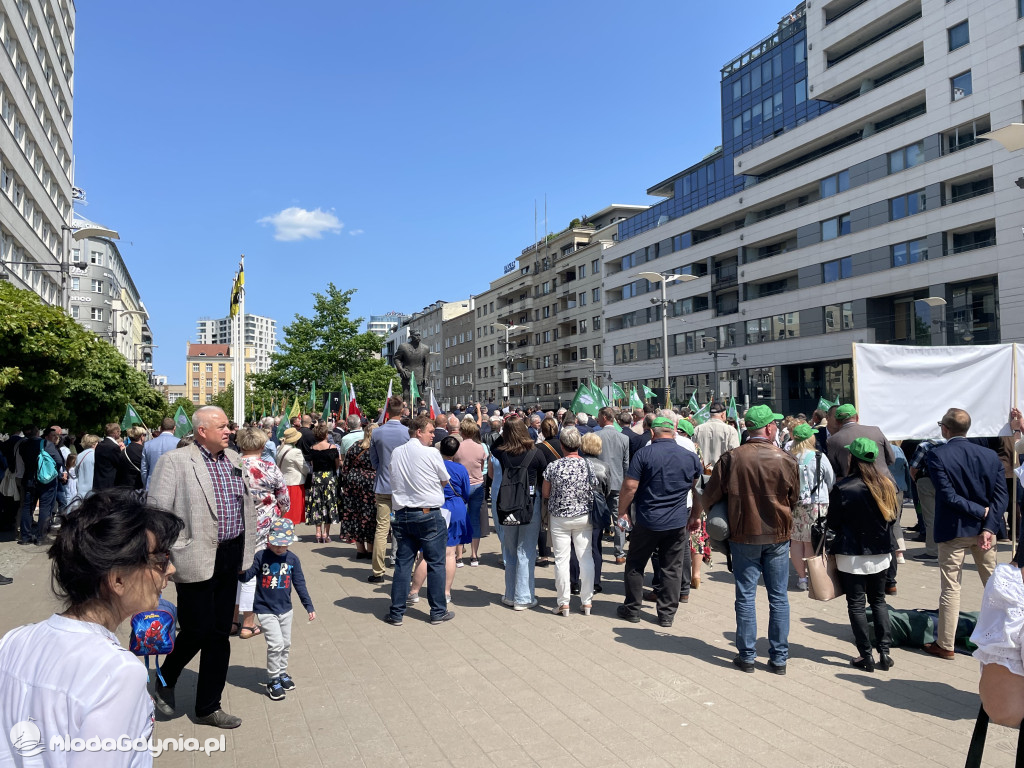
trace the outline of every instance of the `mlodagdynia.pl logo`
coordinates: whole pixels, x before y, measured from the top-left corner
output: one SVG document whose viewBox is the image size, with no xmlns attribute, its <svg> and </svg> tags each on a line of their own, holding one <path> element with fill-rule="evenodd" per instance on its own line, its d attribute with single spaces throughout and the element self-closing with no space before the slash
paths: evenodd
<svg viewBox="0 0 1024 768">
<path fill-rule="evenodd" d="M 41 733 L 33 718 L 14 724 L 9 733 L 11 743 L 15 751 L 22 757 L 31 757 L 41 754 L 45 749 Z"/>
</svg>

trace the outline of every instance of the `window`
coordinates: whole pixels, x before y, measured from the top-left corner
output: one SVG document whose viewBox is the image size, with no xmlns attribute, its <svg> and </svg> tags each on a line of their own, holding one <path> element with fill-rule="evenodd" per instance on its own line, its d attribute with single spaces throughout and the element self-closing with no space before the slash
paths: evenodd
<svg viewBox="0 0 1024 768">
<path fill-rule="evenodd" d="M 208 372 L 212 373 L 213 369 L 213 364 L 209 363 L 206 363 L 206 367 L 205 368 L 206 372 Z"/>
<path fill-rule="evenodd" d="M 79 319 L 80 315 L 80 307 L 77 305 L 71 305 L 71 314 L 74 319 Z"/>
<path fill-rule="evenodd" d="M 911 263 L 915 263 L 926 260 L 928 251 L 926 240 L 920 239 L 891 246 L 892 258 L 892 267 L 899 267 Z"/>
<path fill-rule="evenodd" d="M 971 72 L 967 71 L 950 79 L 951 87 L 951 100 L 955 102 L 971 94 L 972 92 L 972 81 Z"/>
<path fill-rule="evenodd" d="M 205 401 L 207 405 L 208 404 L 212 403 L 212 395 L 211 393 L 207 393 L 205 397 Z"/>
<path fill-rule="evenodd" d="M 852 277 L 852 257 L 845 257 L 840 259 L 830 261 L 823 264 L 823 282 L 828 283 Z"/>
<path fill-rule="evenodd" d="M 545 281 L 542 286 L 542 295 L 548 295 L 551 290 L 551 285 L 550 281 Z"/>
<path fill-rule="evenodd" d="M 587 320 L 582 318 L 579 322 L 579 333 L 587 333 Z"/>
<path fill-rule="evenodd" d="M 601 326 L 601 316 L 594 316 L 592 319 L 592 326 L 595 331 L 600 330 Z"/>
<path fill-rule="evenodd" d="M 71 288 L 76 291 L 80 290 L 80 278 L 74 276 L 71 280 Z"/>
<path fill-rule="evenodd" d="M 600 301 L 601 289 L 599 288 L 593 288 L 592 291 L 592 301 L 596 303 Z"/>
<path fill-rule="evenodd" d="M 582 278 L 586 276 L 586 265 L 580 265 L 578 269 L 578 278 Z"/>
<path fill-rule="evenodd" d="M 829 197 L 849 189 L 849 170 L 844 170 L 836 174 L 821 180 L 820 185 L 820 194 L 822 198 Z"/>
<path fill-rule="evenodd" d="M 889 173 L 892 174 L 915 166 L 924 162 L 924 143 L 922 141 L 916 143 L 889 153 L 888 158 Z"/>
<path fill-rule="evenodd" d="M 1019 48 L 1020 72 L 1024 74 L 1024 45 Z"/>
<path fill-rule="evenodd" d="M 578 296 L 578 302 L 579 306 L 585 306 L 586 304 L 586 293 L 579 293 Z"/>
<path fill-rule="evenodd" d="M 806 101 L 807 97 L 807 83 L 805 78 L 800 80 L 795 83 L 795 103 L 800 104 Z"/>
<path fill-rule="evenodd" d="M 194 403 L 198 404 L 199 402 L 199 395 L 197 394 L 193 394 L 192 399 Z"/>
<path fill-rule="evenodd" d="M 219 387 L 223 388 L 225 385 L 225 380 L 224 378 L 220 378 L 219 377 L 218 382 Z"/>
<path fill-rule="evenodd" d="M 542 310 L 543 318 L 549 318 L 550 316 L 550 307 L 546 305 L 545 305 Z"/>
<path fill-rule="evenodd" d="M 194 378 L 196 379 L 193 379 L 193 388 L 198 388 L 200 384 L 200 380 L 198 378 Z"/>
<path fill-rule="evenodd" d="M 966 45 L 970 42 L 969 35 L 969 25 L 967 20 L 964 21 L 948 29 L 948 50 L 951 52 Z"/>
<path fill-rule="evenodd" d="M 849 214 L 844 214 L 837 217 L 821 222 L 821 240 L 830 240 L 850 233 L 850 218 Z"/>
<path fill-rule="evenodd" d="M 600 259 L 594 259 L 591 264 L 591 270 L 592 274 L 598 274 L 600 269 Z"/>
<path fill-rule="evenodd" d="M 550 343 L 552 339 L 551 338 L 551 331 L 547 331 L 543 332 L 543 342 L 546 343 Z"/>
<path fill-rule="evenodd" d="M 80 263 L 82 259 L 80 249 L 72 249 L 72 263 Z"/>
<path fill-rule="evenodd" d="M 208 378 L 205 380 L 206 386 L 207 387 L 213 388 L 212 387 L 212 382 L 213 382 L 212 378 Z"/>
<path fill-rule="evenodd" d="M 733 131 L 732 133 L 733 137 L 739 137 L 742 132 L 742 116 L 739 115 L 733 118 Z"/>
<path fill-rule="evenodd" d="M 91 292 L 96 293 L 104 293 L 104 288 L 103 281 L 93 279 L 91 282 Z"/>
<path fill-rule="evenodd" d="M 103 253 L 100 251 L 91 251 L 90 254 L 90 263 L 99 266 L 103 266 Z"/>
<path fill-rule="evenodd" d="M 833 333 L 854 328 L 853 321 L 852 302 L 845 302 L 845 303 L 833 305 L 827 305 L 824 309 L 824 325 L 826 333 Z"/>
<path fill-rule="evenodd" d="M 200 364 L 198 363 L 193 363 L 192 365 L 192 369 L 193 373 L 198 373 L 200 369 Z"/>
<path fill-rule="evenodd" d="M 774 108 L 774 116 L 781 116 L 783 111 L 783 96 L 781 91 L 774 94 L 773 98 Z"/>
<path fill-rule="evenodd" d="M 104 310 L 101 308 L 94 307 L 90 309 L 90 316 L 91 320 L 95 321 L 102 322 L 104 318 Z"/>
<path fill-rule="evenodd" d="M 890 220 L 894 221 L 909 216 L 915 215 L 925 210 L 926 206 L 925 190 L 921 189 L 895 198 L 890 199 Z"/>
<path fill-rule="evenodd" d="M 218 372 L 223 374 L 226 370 L 226 364 L 224 363 L 219 363 L 218 366 Z"/>
</svg>

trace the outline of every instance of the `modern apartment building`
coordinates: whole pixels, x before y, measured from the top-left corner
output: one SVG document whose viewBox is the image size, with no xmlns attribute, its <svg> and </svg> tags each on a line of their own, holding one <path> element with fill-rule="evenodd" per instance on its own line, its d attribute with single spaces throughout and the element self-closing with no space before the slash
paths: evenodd
<svg viewBox="0 0 1024 768">
<path fill-rule="evenodd" d="M 596 377 L 604 385 L 612 374 L 603 360 L 603 302 L 601 272 L 604 251 L 612 245 L 619 223 L 646 210 L 645 206 L 612 205 L 582 220 L 573 220 L 567 228 L 528 246 L 507 268 L 508 272 L 477 300 L 478 395 L 482 398 L 502 400 L 507 384 L 509 400 L 518 403 L 556 406 L 571 400 L 581 379 Z M 507 332 L 509 350 L 504 349 Z"/>
<path fill-rule="evenodd" d="M 366 331 L 374 333 L 384 339 L 393 331 L 395 327 L 399 327 L 405 323 L 410 319 L 410 315 L 393 311 L 388 313 L 380 315 L 371 315 L 367 323 Z"/>
<path fill-rule="evenodd" d="M 1020 241 L 1024 157 L 980 136 L 986 131 L 1021 121 L 1024 52 L 1024 1 L 1002 0 L 970 4 L 961 0 L 835 0 L 799 7 L 783 18 L 775 32 L 721 69 L 723 145 L 704 160 L 647 190 L 667 199 L 619 225 L 617 242 L 605 251 L 605 357 L 622 381 L 662 385 L 661 284 L 638 277 L 641 272 L 686 274 L 697 280 L 668 283 L 668 349 L 672 402 L 685 402 L 696 389 L 700 401 L 734 392 L 740 399 L 765 400 L 784 412 L 811 411 L 820 396 L 853 401 L 852 343 L 981 344 L 1020 339 L 1024 333 Z"/>
<path fill-rule="evenodd" d="M 475 350 L 474 336 L 475 328 L 475 312 L 465 311 L 442 323 L 442 333 L 444 337 L 443 361 L 441 394 L 438 398 L 438 404 L 444 409 L 453 409 L 456 405 L 475 401 L 474 392 Z"/>
<path fill-rule="evenodd" d="M 134 368 L 148 374 L 152 374 L 153 335 L 149 325 L 149 315 L 129 270 L 115 242 L 106 238 L 93 237 L 73 242 L 68 277 L 70 314 L 85 328 L 113 345 Z"/>
<path fill-rule="evenodd" d="M 251 349 L 253 358 L 253 372 L 265 372 L 271 364 L 271 356 L 276 349 L 276 321 L 270 318 L 246 313 L 245 318 L 245 327 L 244 340 L 248 356 Z M 232 317 L 216 319 L 204 318 L 197 320 L 196 329 L 198 344 L 208 344 L 229 345 L 234 343 Z"/>
<path fill-rule="evenodd" d="M 185 396 L 195 404 L 204 405 L 210 403 L 214 397 L 222 392 L 232 383 L 233 357 L 230 345 L 220 344 L 199 344 L 186 342 L 186 365 Z M 245 362 L 246 374 L 255 372 L 255 350 L 247 347 L 245 351 Z"/>
<path fill-rule="evenodd" d="M 61 266 L 72 223 L 72 123 L 75 11 L 72 0 L 0 0 L 0 119 L 4 123 L 0 133 L 0 277 L 20 288 L 34 291 L 49 305 L 61 305 Z"/>
</svg>

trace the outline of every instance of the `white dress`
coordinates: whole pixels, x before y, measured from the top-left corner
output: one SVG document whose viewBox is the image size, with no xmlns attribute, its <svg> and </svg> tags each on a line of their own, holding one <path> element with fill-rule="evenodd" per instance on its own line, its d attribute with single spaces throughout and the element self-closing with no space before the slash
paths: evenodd
<svg viewBox="0 0 1024 768">
<path fill-rule="evenodd" d="M 1008 564 L 998 564 L 985 587 L 979 619 L 971 639 L 978 647 L 973 656 L 983 664 L 1001 664 L 1017 675 L 1024 676 L 1024 602 L 1024 585 L 1020 569 Z"/>
</svg>

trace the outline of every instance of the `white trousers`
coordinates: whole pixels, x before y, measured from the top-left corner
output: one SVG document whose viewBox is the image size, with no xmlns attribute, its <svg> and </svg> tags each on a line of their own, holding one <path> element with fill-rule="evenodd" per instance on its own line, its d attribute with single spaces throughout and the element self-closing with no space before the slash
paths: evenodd
<svg viewBox="0 0 1024 768">
<path fill-rule="evenodd" d="M 594 583 L 594 566 L 591 545 L 592 527 L 589 514 L 572 518 L 550 517 L 550 529 L 555 567 L 555 582 L 558 606 L 568 605 L 570 601 L 570 566 L 571 548 L 574 547 L 580 567 L 581 590 L 580 595 L 582 604 L 587 605 L 592 603 Z"/>
</svg>

